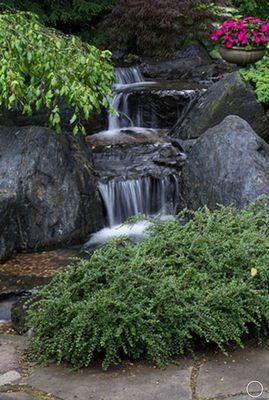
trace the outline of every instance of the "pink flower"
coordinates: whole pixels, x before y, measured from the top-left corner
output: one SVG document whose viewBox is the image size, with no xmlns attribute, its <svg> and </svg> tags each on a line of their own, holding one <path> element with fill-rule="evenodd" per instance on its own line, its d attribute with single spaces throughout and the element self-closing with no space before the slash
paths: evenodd
<svg viewBox="0 0 269 400">
<path fill-rule="evenodd" d="M 242 33 L 241 31 L 238 35 L 238 42 L 243 42 L 246 38 L 246 33 L 242 31 Z"/>
<path fill-rule="evenodd" d="M 240 19 L 239 19 L 237 23 L 237 27 L 240 29 L 243 29 L 244 27 L 244 21 Z"/>
<path fill-rule="evenodd" d="M 227 41 L 226 44 L 227 49 L 228 48 L 232 48 L 233 46 L 233 42 L 231 41 Z"/>
<path fill-rule="evenodd" d="M 254 38 L 254 42 L 255 44 L 259 44 L 261 41 L 260 37 L 256 36 Z"/>
<path fill-rule="evenodd" d="M 235 28 L 235 21 L 233 20 L 231 20 L 227 22 L 227 27 L 231 28 Z"/>
<path fill-rule="evenodd" d="M 242 41 L 242 45 L 245 46 L 248 44 L 249 37 L 247 34 Z"/>
<path fill-rule="evenodd" d="M 252 18 L 252 23 L 257 24 L 261 23 L 263 21 L 261 19 L 255 18 L 253 20 Z"/>
<path fill-rule="evenodd" d="M 222 34 L 223 36 L 224 31 L 221 29 L 220 29 L 216 31 L 216 34 L 219 38 Z"/>
<path fill-rule="evenodd" d="M 261 29 L 263 33 L 268 34 L 269 34 L 269 24 L 264 24 Z"/>
<path fill-rule="evenodd" d="M 232 19 L 223 23 L 219 29 L 217 29 L 211 37 L 213 41 L 218 42 L 230 49 L 233 46 L 244 47 L 250 44 L 257 47 L 262 44 L 269 43 L 269 23 L 261 20 L 261 19 L 249 16 L 243 19 L 236 20 Z"/>
</svg>

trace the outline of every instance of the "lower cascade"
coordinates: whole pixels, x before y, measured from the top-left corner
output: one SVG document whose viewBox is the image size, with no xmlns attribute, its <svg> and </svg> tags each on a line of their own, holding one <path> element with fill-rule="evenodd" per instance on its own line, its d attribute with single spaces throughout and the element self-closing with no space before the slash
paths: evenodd
<svg viewBox="0 0 269 400">
<path fill-rule="evenodd" d="M 92 236 L 86 246 L 102 244 L 112 237 L 126 235 L 134 237 L 141 236 L 149 223 L 147 220 L 123 225 L 128 218 L 139 215 L 150 216 L 158 215 L 161 219 L 174 216 L 181 206 L 181 188 L 180 163 L 185 156 L 180 147 L 176 148 L 172 143 L 168 134 L 169 126 L 165 129 L 155 122 L 153 126 L 141 127 L 140 122 L 143 120 L 140 107 L 134 107 L 137 111 L 135 116 L 129 114 L 130 89 L 135 91 L 139 103 L 139 94 L 145 96 L 145 89 L 152 82 L 145 82 L 143 77 L 137 66 L 131 68 L 121 68 L 116 70 L 116 80 L 114 88 L 114 96 L 111 102 L 117 111 L 117 115 L 108 115 L 109 129 L 91 136 L 90 141 L 94 155 L 95 167 L 99 174 L 100 178 L 98 186 L 103 203 L 107 222 L 107 227 Z M 141 88 L 141 92 L 136 88 L 137 83 Z M 126 123 L 131 123 L 132 127 L 126 127 Z M 174 115 L 177 119 L 180 115 Z"/>
<path fill-rule="evenodd" d="M 165 215 L 166 214 L 174 214 L 176 210 L 180 196 L 178 178 L 174 175 L 169 175 L 162 178 L 144 177 L 131 180 L 112 180 L 107 183 L 100 183 L 99 188 L 107 212 L 108 222 L 110 227 L 120 224 L 130 217 L 141 214 L 148 216 L 158 213 Z"/>
</svg>

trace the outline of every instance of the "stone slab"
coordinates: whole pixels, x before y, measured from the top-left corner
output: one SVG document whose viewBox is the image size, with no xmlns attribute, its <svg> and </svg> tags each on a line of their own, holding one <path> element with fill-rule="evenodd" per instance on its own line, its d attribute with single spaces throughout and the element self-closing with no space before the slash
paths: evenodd
<svg viewBox="0 0 269 400">
<path fill-rule="evenodd" d="M 0 393 L 0 400 L 37 400 L 36 396 L 35 398 L 28 394 L 24 392 L 15 392 L 13 393 Z"/>
<path fill-rule="evenodd" d="M 5 385 L 9 385 L 20 380 L 21 376 L 20 373 L 15 370 L 11 370 L 5 373 L 0 375 L 0 387 Z"/>
<path fill-rule="evenodd" d="M 243 350 L 238 350 L 233 352 L 227 357 L 220 354 L 216 356 L 202 365 L 198 376 L 197 387 L 197 395 L 199 399 L 212 398 L 217 398 L 221 396 L 224 396 L 240 394 L 247 394 L 246 389 L 248 384 L 253 381 L 259 381 L 263 386 L 265 392 L 269 392 L 269 350 L 265 348 L 250 348 Z M 253 391 L 257 390 L 254 384 Z M 251 398 L 248 395 L 248 400 Z"/>
<path fill-rule="evenodd" d="M 248 395 L 237 395 L 239 396 L 234 396 L 226 398 L 225 400 L 251 400 L 251 397 Z M 269 400 L 269 393 L 264 393 L 263 395 L 258 397 L 259 400 Z M 0 399 L 1 400 L 1 397 Z"/>
<path fill-rule="evenodd" d="M 12 335 L 0 335 L 0 376 L 12 370 L 17 370 L 19 371 L 21 367 L 20 363 L 20 359 L 21 353 L 25 347 L 25 338 L 20 336 Z"/>
<path fill-rule="evenodd" d="M 190 388 L 191 368 L 190 363 L 184 363 L 178 366 L 169 366 L 164 370 L 160 370 L 141 363 L 117 369 L 107 372 L 103 372 L 99 369 L 89 369 L 76 372 L 72 372 L 66 368 L 53 366 L 46 368 L 39 368 L 24 382 L 32 387 L 43 392 L 52 393 L 55 397 L 67 400 L 139 400 L 191 400 L 191 386 Z"/>
</svg>

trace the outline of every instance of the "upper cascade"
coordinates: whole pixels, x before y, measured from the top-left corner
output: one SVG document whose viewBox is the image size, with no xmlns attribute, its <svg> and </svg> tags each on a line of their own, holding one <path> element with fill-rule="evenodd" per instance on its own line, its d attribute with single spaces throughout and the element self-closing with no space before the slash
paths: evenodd
<svg viewBox="0 0 269 400">
<path fill-rule="evenodd" d="M 138 66 L 132 66 L 134 67 L 124 68 L 116 68 L 115 73 L 115 85 L 127 85 L 129 84 L 142 82 L 145 80 Z"/>
<path fill-rule="evenodd" d="M 134 126 L 133 122 L 129 115 L 128 98 L 129 94 L 122 91 L 115 91 L 111 104 L 115 110 L 116 114 L 112 113 L 109 114 L 108 129 L 109 131 L 130 126 Z M 144 81 L 143 76 L 138 67 L 132 67 L 128 68 L 116 68 L 115 73 L 115 80 L 114 89 L 120 89 L 125 86 L 135 83 L 140 83 Z"/>
</svg>

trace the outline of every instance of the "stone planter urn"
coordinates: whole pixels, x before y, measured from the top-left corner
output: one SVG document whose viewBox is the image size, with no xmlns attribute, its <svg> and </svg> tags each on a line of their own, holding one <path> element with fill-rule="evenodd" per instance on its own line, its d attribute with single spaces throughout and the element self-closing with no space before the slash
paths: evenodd
<svg viewBox="0 0 269 400">
<path fill-rule="evenodd" d="M 265 56 L 266 52 L 266 48 L 263 46 L 259 47 L 257 47 L 248 49 L 237 47 L 225 48 L 227 47 L 220 47 L 219 51 L 221 55 L 224 60 L 230 63 L 236 64 L 239 66 L 246 66 L 246 65 L 255 63 L 262 59 Z"/>
</svg>

